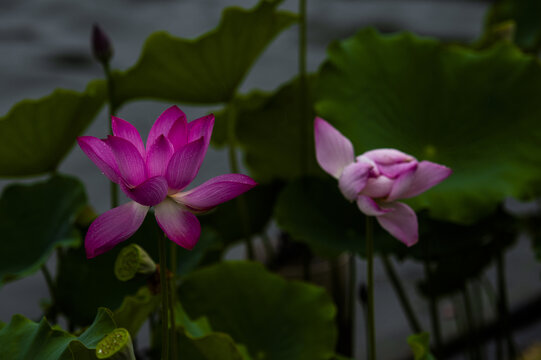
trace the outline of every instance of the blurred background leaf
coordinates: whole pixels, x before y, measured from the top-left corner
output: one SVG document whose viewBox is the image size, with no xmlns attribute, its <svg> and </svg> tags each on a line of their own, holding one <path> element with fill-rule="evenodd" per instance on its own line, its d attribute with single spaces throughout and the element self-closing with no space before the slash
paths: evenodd
<svg viewBox="0 0 541 360">
<path fill-rule="evenodd" d="M 0 242 L 0 286 L 6 282 L 32 274 L 44 265 L 55 248 L 65 246 L 76 246 L 81 243 L 81 237 L 74 224 L 78 213 L 85 207 L 87 200 L 84 186 L 76 178 L 60 175 L 56 175 L 47 180 L 27 185 L 17 184 L 11 185 L 5 188 L 0 199 L 0 232 L 5 240 Z"/>
</svg>

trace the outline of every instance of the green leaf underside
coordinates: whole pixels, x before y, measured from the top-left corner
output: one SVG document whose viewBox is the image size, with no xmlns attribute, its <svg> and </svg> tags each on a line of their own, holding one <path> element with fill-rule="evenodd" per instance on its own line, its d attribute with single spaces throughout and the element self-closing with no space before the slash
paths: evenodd
<svg viewBox="0 0 541 360">
<path fill-rule="evenodd" d="M 537 53 L 541 47 L 541 24 L 539 21 L 539 14 L 541 14 L 541 3 L 537 0 L 501 0 L 493 5 L 489 11 L 486 18 L 485 25 L 486 31 L 490 31 L 492 27 L 509 20 L 515 21 L 515 31 L 514 42 L 520 47 L 528 52 Z"/>
<path fill-rule="evenodd" d="M 222 263 L 196 271 L 185 277 L 179 291 L 179 297 L 191 318 L 206 316 L 213 330 L 227 333 L 239 344 L 245 345 L 253 359 L 294 359 L 298 360 L 309 359 L 327 359 L 332 356 L 336 339 L 336 330 L 334 322 L 335 308 L 330 298 L 323 289 L 303 283 L 287 281 L 266 271 L 261 264 L 240 261 Z"/>
<path fill-rule="evenodd" d="M 236 100 L 235 107 L 237 117 L 236 122 L 235 133 L 238 143 L 244 152 L 246 164 L 256 181 L 267 182 L 277 179 L 284 180 L 294 179 L 302 175 L 313 174 L 323 174 L 315 160 L 313 125 L 314 112 L 311 107 L 313 102 L 309 101 L 308 118 L 303 120 L 300 111 L 299 82 L 297 78 L 279 88 L 276 92 L 269 94 L 264 98 L 261 92 L 255 92 Z M 314 77 L 310 77 L 308 83 L 309 89 L 313 89 Z M 303 154 L 307 154 L 306 165 L 303 164 Z M 301 140 L 304 136 L 306 140 L 305 149 Z M 304 167 L 308 173 L 304 173 Z"/>
<path fill-rule="evenodd" d="M 96 116 L 104 102 L 103 82 L 98 81 L 90 83 L 84 92 L 78 92 L 59 88 L 49 95 L 38 100 L 24 100 L 14 105 L 6 115 L 0 118 L 0 176 L 8 177 L 38 175 L 55 170 L 74 144 L 77 136 L 81 135 L 84 130 Z"/>
<path fill-rule="evenodd" d="M 507 196 L 525 198 L 539 194 L 541 182 L 540 150 L 541 130 L 539 121 L 541 110 L 534 94 L 541 93 L 541 69 L 536 58 L 525 55 L 511 45 L 503 44 L 481 51 L 444 45 L 435 40 L 415 37 L 409 33 L 383 37 L 369 28 L 344 41 L 333 43 L 329 49 L 327 62 L 322 66 L 318 85 L 316 111 L 353 141 L 356 155 L 375 148 L 396 148 L 416 156 L 420 160 L 430 160 L 453 168 L 453 174 L 441 184 L 409 202 L 417 209 L 428 208 L 434 217 L 465 223 L 474 221 L 490 213 Z"/>
<path fill-rule="evenodd" d="M 84 186 L 77 180 L 71 177 L 56 175 L 48 180 L 28 185 L 13 184 L 5 188 L 0 199 L 0 231 L 4 241 L 0 241 L 0 285 L 8 281 L 26 276 L 38 270 L 47 260 L 56 247 L 69 246 L 75 246 L 81 242 L 80 236 L 74 226 L 75 219 L 80 210 L 84 207 L 87 201 Z"/>
<path fill-rule="evenodd" d="M 253 63 L 259 55 L 278 34 L 296 21 L 296 16 L 290 13 L 276 10 L 277 5 L 282 1 L 261 1 L 257 6 L 250 10 L 234 7 L 225 9 L 220 23 L 216 29 L 194 40 L 183 39 L 161 32 L 154 33 L 147 39 L 140 58 L 135 66 L 125 72 L 119 72 L 114 75 L 115 87 L 115 98 L 118 104 L 140 98 L 151 98 L 176 102 L 205 104 L 226 102 L 230 100 Z"/>
<path fill-rule="evenodd" d="M 96 359 L 94 350 L 98 342 L 106 335 L 115 329 L 116 325 L 109 310 L 100 308 L 92 324 L 81 336 L 77 337 L 56 327 L 52 328 L 44 317 L 38 324 L 20 315 L 13 316 L 10 323 L 0 330 L 0 349 L 2 349 L 2 357 L 11 360 L 27 360 L 36 359 L 38 354 L 40 359 L 54 360 L 83 359 Z"/>
</svg>

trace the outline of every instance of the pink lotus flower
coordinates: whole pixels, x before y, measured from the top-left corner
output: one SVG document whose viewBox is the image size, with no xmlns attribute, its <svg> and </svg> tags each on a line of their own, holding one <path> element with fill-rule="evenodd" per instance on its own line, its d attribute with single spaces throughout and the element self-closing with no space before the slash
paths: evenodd
<svg viewBox="0 0 541 360">
<path fill-rule="evenodd" d="M 323 169 L 339 181 L 339 187 L 343 195 L 350 201 L 356 201 L 358 207 L 366 215 L 376 217 L 380 225 L 393 236 L 408 246 L 415 244 L 418 240 L 418 224 L 415 212 L 407 205 L 395 200 L 411 198 L 420 194 L 441 182 L 451 174 L 452 170 L 444 166 L 428 161 L 418 162 L 414 157 L 394 149 L 378 149 L 369 151 L 355 158 L 352 143 L 343 135 L 325 120 L 316 117 L 314 125 L 317 162 Z"/>
<path fill-rule="evenodd" d="M 256 184 L 250 177 L 239 174 L 231 174 L 218 176 L 188 191 L 183 191 L 197 175 L 208 147 L 214 123 L 214 116 L 210 115 L 187 123 L 185 114 L 176 106 L 172 106 L 159 116 L 149 133 L 145 147 L 137 129 L 128 122 L 116 117 L 112 117 L 112 127 L 113 135 L 104 140 L 89 136 L 84 136 L 77 139 L 80 147 L 85 153 L 111 181 L 118 184 L 124 193 L 133 201 L 112 209 L 99 216 L 90 226 L 85 239 L 87 257 L 92 258 L 109 250 L 135 233 L 142 223 L 150 207 L 154 206 L 156 220 L 169 239 L 186 249 L 192 249 L 198 240 L 201 232 L 200 223 L 194 214 L 202 213 L 253 188 Z"/>
</svg>

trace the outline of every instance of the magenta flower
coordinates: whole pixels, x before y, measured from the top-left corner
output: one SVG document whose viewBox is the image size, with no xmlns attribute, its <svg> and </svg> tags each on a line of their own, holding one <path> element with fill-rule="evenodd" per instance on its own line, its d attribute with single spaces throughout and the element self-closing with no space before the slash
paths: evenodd
<svg viewBox="0 0 541 360">
<path fill-rule="evenodd" d="M 369 151 L 355 158 L 352 143 L 329 123 L 322 119 L 316 117 L 314 125 L 317 162 L 323 169 L 339 181 L 339 187 L 343 195 L 350 201 L 356 201 L 358 207 L 366 215 L 376 217 L 380 225 L 393 236 L 408 246 L 415 244 L 418 240 L 418 225 L 416 213 L 407 205 L 396 200 L 410 198 L 418 195 L 431 188 L 450 176 L 452 170 L 447 167 L 428 161 L 418 162 L 414 157 L 394 149 L 378 149 Z"/>
<path fill-rule="evenodd" d="M 185 114 L 176 106 L 172 106 L 159 116 L 149 133 L 145 147 L 137 129 L 128 122 L 116 117 L 112 118 L 113 135 L 106 139 L 84 136 L 77 139 L 80 147 L 85 153 L 111 181 L 118 184 L 124 193 L 133 201 L 112 209 L 99 216 L 89 227 L 85 240 L 87 257 L 92 258 L 109 250 L 135 233 L 142 223 L 150 207 L 154 206 L 156 220 L 168 238 L 184 248 L 192 249 L 198 240 L 201 232 L 200 223 L 194 214 L 202 213 L 253 188 L 256 184 L 250 177 L 239 174 L 229 174 L 216 177 L 188 191 L 183 191 L 197 175 L 208 147 L 214 123 L 214 115 L 209 115 L 187 123 Z"/>
</svg>

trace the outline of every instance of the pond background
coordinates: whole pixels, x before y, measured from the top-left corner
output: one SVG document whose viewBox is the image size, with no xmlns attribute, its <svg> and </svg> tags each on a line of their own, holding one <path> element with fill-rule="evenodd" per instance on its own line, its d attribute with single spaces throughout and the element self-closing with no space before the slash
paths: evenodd
<svg viewBox="0 0 541 360">
<path fill-rule="evenodd" d="M 99 23 L 112 39 L 115 52 L 112 62 L 113 68 L 126 69 L 136 62 L 145 39 L 154 31 L 165 30 L 176 36 L 193 38 L 213 28 L 218 24 L 223 8 L 233 5 L 252 8 L 256 0 L 200 0 L 178 1 L 110 0 L 75 1 L 71 0 L 0 0 L 0 114 L 5 114 L 13 104 L 25 98 L 39 98 L 60 87 L 82 91 L 89 80 L 102 77 L 101 67 L 91 56 L 89 41 L 92 24 Z M 451 41 L 469 42 L 477 38 L 481 31 L 485 13 L 490 1 L 385 1 L 309 0 L 308 5 L 308 71 L 315 71 L 324 58 L 329 41 L 351 37 L 360 27 L 373 26 L 384 32 L 408 30 L 420 35 L 432 36 Z M 404 358 L 410 351 L 405 338 L 411 333 L 392 288 L 376 260 L 376 315 L 379 356 L 383 359 Z M 297 30 L 294 26 L 281 34 L 260 57 L 241 87 L 240 92 L 255 89 L 272 90 L 295 75 L 297 71 Z M 509 300 L 512 308 L 540 294 L 541 267 L 536 263 L 527 238 L 523 236 L 506 255 Z M 20 313 L 34 320 L 41 316 L 40 301 L 49 297 L 42 273 L 6 285 L 0 291 L 0 321 L 8 322 L 13 314 Z M 85 183 L 90 201 L 99 213 L 108 209 L 108 182 L 78 148 L 74 148 L 59 170 L 64 173 L 76 175 Z M 125 105 L 118 116 L 133 122 L 143 135 L 147 133 L 155 119 L 169 104 L 146 101 Z M 421 265 L 408 261 L 398 265 L 399 273 L 423 323 L 429 325 L 428 308 L 415 290 L 415 283 L 424 276 Z M 230 172 L 225 151 L 210 150 L 195 183 L 200 183 L 214 176 Z M 524 331 L 515 333 L 515 339 L 520 347 L 541 340 L 541 323 Z M 442 316 L 443 335 L 455 331 L 452 302 L 441 301 Z M 105 109 L 85 134 L 104 138 L 108 125 Z M 213 108 L 181 106 L 190 120 L 210 112 Z M 527 212 L 528 206 L 509 201 L 511 209 Z M 244 251 L 238 246 L 227 255 L 231 258 L 240 258 Z M 140 338 L 141 347 L 148 343 L 148 331 L 143 327 Z M 284 1 L 284 8 L 296 11 L 297 1 Z M 359 279 L 364 278 L 364 262 L 358 261 Z M 54 271 L 55 263 L 54 255 L 47 266 Z M 0 179 L 0 189 L 12 181 Z M 358 307 L 357 314 L 360 323 L 362 311 Z M 488 276 L 494 278 L 490 269 Z"/>
</svg>

